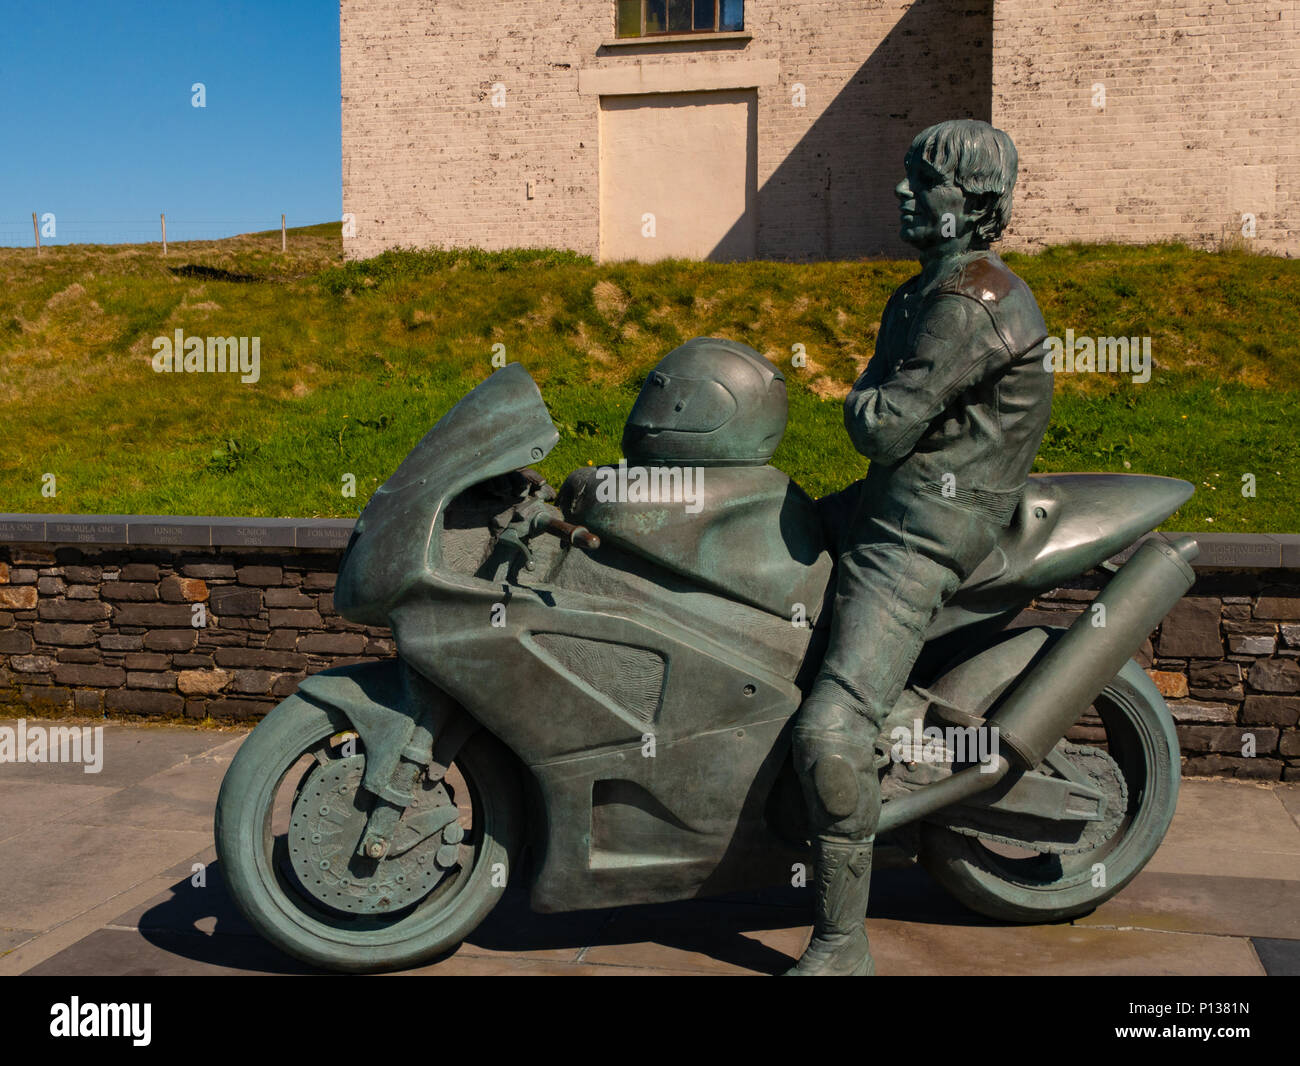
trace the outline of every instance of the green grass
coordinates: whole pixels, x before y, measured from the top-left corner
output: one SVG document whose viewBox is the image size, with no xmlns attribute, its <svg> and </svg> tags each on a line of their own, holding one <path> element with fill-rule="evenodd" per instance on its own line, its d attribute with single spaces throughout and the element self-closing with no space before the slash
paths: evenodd
<svg viewBox="0 0 1300 1066">
<path fill-rule="evenodd" d="M 367 261 L 343 262 L 337 223 L 290 231 L 288 254 L 279 253 L 279 230 L 221 241 L 173 244 L 165 259 L 157 246 L 78 246 L 0 250 L 0 511 L 318 516 L 351 516 L 444 410 L 489 373 L 496 343 L 537 379 L 563 438 L 541 469 L 556 484 L 575 466 L 617 459 L 622 424 L 647 368 L 691 335 L 725 335 L 752 345 L 788 368 L 791 423 L 775 461 L 815 496 L 839 488 L 866 470 L 843 433 L 839 401 L 871 353 L 883 302 L 915 269 L 911 262 L 603 264 L 565 251 L 393 251 Z M 1183 476 L 1200 490 L 1167 527 L 1227 531 L 1300 531 L 1300 500 L 1291 483 L 1300 454 L 1295 438 L 1300 384 L 1300 263 L 1238 251 L 1206 253 L 1178 245 L 1064 247 L 1005 258 L 1034 290 L 1053 334 L 1151 336 L 1156 368 L 1147 385 L 1108 375 L 1058 375 L 1053 419 L 1036 468 L 1043 470 L 1125 470 Z M 181 327 L 190 336 L 260 336 L 261 381 L 242 385 L 236 376 L 157 374 L 151 369 L 152 341 Z M 794 344 L 807 348 L 808 369 L 789 368 Z M 356 477 L 356 500 L 339 492 L 345 472 Z M 1257 477 L 1256 498 L 1240 495 L 1244 473 Z M 46 473 L 55 474 L 57 497 L 41 495 Z"/>
</svg>

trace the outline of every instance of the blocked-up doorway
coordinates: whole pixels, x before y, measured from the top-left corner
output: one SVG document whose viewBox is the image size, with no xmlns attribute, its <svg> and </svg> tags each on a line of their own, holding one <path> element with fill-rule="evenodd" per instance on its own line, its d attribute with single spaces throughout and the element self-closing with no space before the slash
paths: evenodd
<svg viewBox="0 0 1300 1066">
<path fill-rule="evenodd" d="M 746 259 L 755 257 L 757 226 L 757 89 L 602 96 L 600 122 L 600 252 L 602 260 L 621 259 L 653 260 L 671 257 L 718 260 Z"/>
</svg>

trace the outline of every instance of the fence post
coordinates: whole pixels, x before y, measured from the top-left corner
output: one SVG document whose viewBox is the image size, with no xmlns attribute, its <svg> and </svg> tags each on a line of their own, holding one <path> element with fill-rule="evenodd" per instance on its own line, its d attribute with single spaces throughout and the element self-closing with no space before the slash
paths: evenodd
<svg viewBox="0 0 1300 1066">
<path fill-rule="evenodd" d="M 282 249 L 282 253 L 287 252 L 285 221 L 285 214 L 282 212 L 281 221 Z"/>
<path fill-rule="evenodd" d="M 39 229 L 37 221 L 37 216 L 36 212 L 32 212 L 32 217 L 35 245 L 38 256 L 41 252 L 41 248 Z"/>
<path fill-rule="evenodd" d="M 160 213 L 162 237 L 162 253 L 165 257 L 167 254 L 167 245 L 166 226 L 165 213 Z"/>
</svg>

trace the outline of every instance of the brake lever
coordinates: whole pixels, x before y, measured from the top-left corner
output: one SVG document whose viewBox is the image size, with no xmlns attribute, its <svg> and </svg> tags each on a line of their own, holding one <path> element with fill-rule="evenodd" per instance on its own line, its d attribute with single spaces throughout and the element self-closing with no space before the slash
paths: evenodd
<svg viewBox="0 0 1300 1066">
<path fill-rule="evenodd" d="M 534 559 L 531 550 L 515 528 L 509 527 L 497 537 L 499 544 L 503 543 L 521 555 L 524 561 L 524 569 L 534 571 Z"/>
</svg>

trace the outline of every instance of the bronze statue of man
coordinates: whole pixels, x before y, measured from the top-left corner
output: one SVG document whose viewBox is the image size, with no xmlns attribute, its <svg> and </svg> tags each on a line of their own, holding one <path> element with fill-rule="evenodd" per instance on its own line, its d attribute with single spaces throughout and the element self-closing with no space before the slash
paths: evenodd
<svg viewBox="0 0 1300 1066">
<path fill-rule="evenodd" d="M 936 612 L 985 558 L 1012 517 L 1049 419 L 1053 381 L 1040 356 L 1047 329 L 1029 288 L 988 248 L 1009 222 L 1018 156 L 1009 135 L 979 120 L 952 120 L 930 127 L 915 138 L 904 159 L 906 176 L 896 188 L 901 214 L 901 237 L 918 250 L 922 270 L 893 293 L 883 314 L 873 357 L 844 402 L 845 426 L 857 451 L 872 461 L 848 530 L 837 531 L 840 544 L 834 610 L 828 649 L 814 684 L 796 716 L 793 740 L 795 760 L 815 836 L 816 923 L 810 944 L 791 975 L 868 975 L 875 971 L 865 927 L 873 841 L 882 803 L 873 755 L 881 724 L 901 695 Z"/>
</svg>

